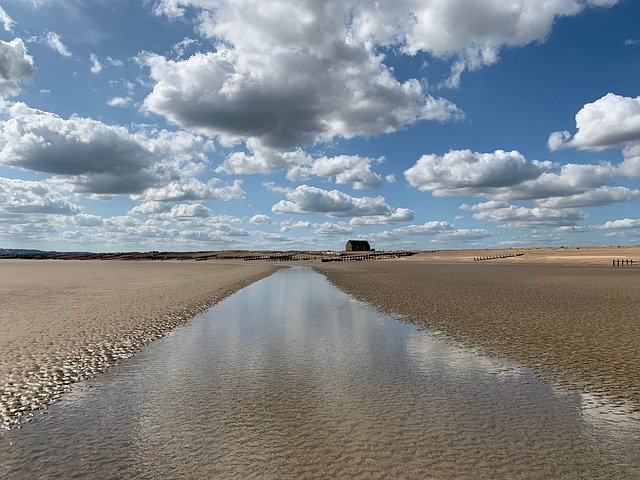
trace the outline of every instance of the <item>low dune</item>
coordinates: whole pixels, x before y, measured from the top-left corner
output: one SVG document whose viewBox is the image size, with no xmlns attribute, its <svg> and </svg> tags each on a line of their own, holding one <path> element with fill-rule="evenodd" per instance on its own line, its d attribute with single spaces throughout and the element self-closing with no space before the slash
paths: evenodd
<svg viewBox="0 0 640 480">
<path fill-rule="evenodd" d="M 98 373 L 119 359 L 131 356 L 146 344 L 248 284 L 272 273 L 275 269 L 272 265 L 243 262 L 153 262 L 18 260 L 1 260 L 0 265 L 0 397 L 0 426 L 8 427 L 29 416 L 31 411 L 40 408 L 58 397 L 70 384 Z"/>
</svg>

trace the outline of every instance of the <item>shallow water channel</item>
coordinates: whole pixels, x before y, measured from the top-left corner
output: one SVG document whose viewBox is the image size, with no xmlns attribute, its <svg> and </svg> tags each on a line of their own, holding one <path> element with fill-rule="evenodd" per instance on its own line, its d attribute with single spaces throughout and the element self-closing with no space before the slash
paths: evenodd
<svg viewBox="0 0 640 480">
<path fill-rule="evenodd" d="M 640 420 L 605 406 L 595 407 L 594 400 L 579 392 L 560 391 L 536 378 L 530 370 L 499 359 L 485 357 L 352 299 L 309 268 L 299 267 L 284 269 L 244 289 L 102 375 L 82 383 L 38 419 L 16 430 L 0 432 L 0 478 L 301 478 L 640 478 Z"/>
</svg>

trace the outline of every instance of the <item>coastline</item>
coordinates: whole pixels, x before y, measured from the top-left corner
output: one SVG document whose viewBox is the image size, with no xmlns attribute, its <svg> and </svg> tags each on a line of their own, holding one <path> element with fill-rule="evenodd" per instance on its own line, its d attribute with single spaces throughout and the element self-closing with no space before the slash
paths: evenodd
<svg viewBox="0 0 640 480">
<path fill-rule="evenodd" d="M 447 263 L 414 261 L 410 259 L 313 265 L 315 269 L 343 291 L 384 311 L 401 315 L 408 321 L 442 332 L 454 340 L 489 353 L 510 358 L 530 368 L 562 387 L 583 389 L 587 392 L 631 404 L 633 410 L 640 411 L 640 296 L 640 270 L 632 268 L 622 269 L 565 265 L 561 268 L 542 264 L 513 265 L 487 262 L 453 262 Z"/>
<path fill-rule="evenodd" d="M 0 427 L 10 428 L 31 417 L 33 412 L 56 400 L 72 384 L 100 373 L 119 360 L 132 356 L 148 343 L 161 337 L 240 289 L 273 273 L 277 268 L 271 265 L 232 261 L 202 262 L 150 262 L 22 260 L 1 260 L 0 266 L 0 330 L 4 333 L 0 339 Z"/>
</svg>

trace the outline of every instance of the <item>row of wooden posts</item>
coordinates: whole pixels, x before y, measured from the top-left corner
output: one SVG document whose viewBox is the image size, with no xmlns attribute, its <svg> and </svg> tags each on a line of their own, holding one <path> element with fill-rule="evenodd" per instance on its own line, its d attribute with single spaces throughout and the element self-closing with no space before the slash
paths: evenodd
<svg viewBox="0 0 640 480">
<path fill-rule="evenodd" d="M 613 259 L 612 261 L 612 265 L 615 266 L 633 266 L 633 259 Z"/>
<path fill-rule="evenodd" d="M 479 261 L 490 260 L 508 258 L 523 256 L 525 254 L 521 253 L 518 253 L 514 254 L 505 254 L 492 256 L 482 257 L 474 257 L 474 261 Z"/>
<path fill-rule="evenodd" d="M 369 253 L 349 254 L 345 254 L 338 256 L 325 257 L 321 258 L 321 262 L 333 262 L 356 261 L 364 261 L 382 259 L 386 259 L 399 258 L 414 255 L 416 252 L 391 252 L 387 253 Z"/>
</svg>

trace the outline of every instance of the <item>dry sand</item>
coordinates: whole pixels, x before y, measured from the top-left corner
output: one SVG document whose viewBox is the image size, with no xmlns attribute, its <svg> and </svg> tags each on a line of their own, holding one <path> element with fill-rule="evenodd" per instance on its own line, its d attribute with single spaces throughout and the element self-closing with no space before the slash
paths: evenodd
<svg viewBox="0 0 640 480">
<path fill-rule="evenodd" d="M 143 346 L 239 289 L 274 272 L 274 266 L 244 262 L 143 262 L 24 260 L 1 260 L 0 266 L 0 426 L 8 427 L 29 416 L 30 412 L 56 399 L 70 384 L 98 373 L 119 359 L 131 356 Z"/>
<path fill-rule="evenodd" d="M 387 260 L 316 265 L 315 268 L 341 289 L 384 310 L 403 315 L 410 321 L 442 331 L 452 338 L 490 353 L 507 356 L 526 365 L 563 386 L 582 388 L 590 392 L 630 402 L 635 410 L 640 410 L 640 265 L 632 267 L 610 267 L 531 265 L 504 265 L 500 261 L 438 263 L 434 261 L 416 261 L 411 257 L 405 260 Z"/>
<path fill-rule="evenodd" d="M 486 262 L 508 264 L 583 265 L 612 266 L 612 259 L 633 260 L 640 268 L 640 246 L 599 247 L 571 247 L 537 248 L 491 249 L 437 251 L 420 253 L 407 259 L 411 261 L 417 261 L 441 263 L 461 263 L 473 262 L 476 257 L 489 257 L 522 254 L 514 257 L 486 260 Z"/>
</svg>

